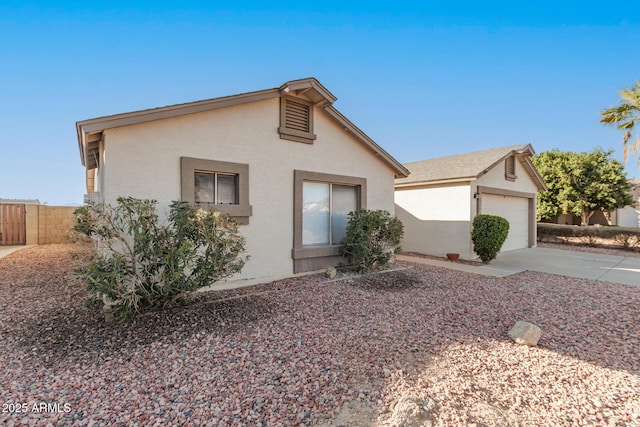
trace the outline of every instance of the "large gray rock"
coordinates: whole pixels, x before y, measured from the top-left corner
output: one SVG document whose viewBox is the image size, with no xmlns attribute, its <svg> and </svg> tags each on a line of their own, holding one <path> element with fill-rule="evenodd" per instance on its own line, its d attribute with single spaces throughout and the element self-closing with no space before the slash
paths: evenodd
<svg viewBox="0 0 640 427">
<path fill-rule="evenodd" d="M 541 336 L 541 329 L 537 326 L 531 323 L 523 321 L 517 321 L 516 323 L 508 332 L 509 337 L 516 343 L 518 344 L 530 346 L 536 346 Z"/>
</svg>

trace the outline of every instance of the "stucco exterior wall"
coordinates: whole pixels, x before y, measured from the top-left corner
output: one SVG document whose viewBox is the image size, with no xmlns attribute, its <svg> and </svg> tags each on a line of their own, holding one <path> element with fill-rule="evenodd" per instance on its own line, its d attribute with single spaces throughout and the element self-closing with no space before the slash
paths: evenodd
<svg viewBox="0 0 640 427">
<path fill-rule="evenodd" d="M 475 185 L 499 188 L 508 190 L 535 194 L 537 191 L 537 186 L 518 160 L 515 163 L 515 173 L 518 178 L 514 181 L 510 181 L 505 178 L 505 171 L 504 160 L 496 165 L 485 174 L 479 177 L 477 181 L 475 181 Z"/>
<path fill-rule="evenodd" d="M 251 258 L 237 278 L 243 279 L 292 275 L 294 169 L 367 178 L 367 208 L 394 211 L 393 194 L 394 173 L 386 164 L 340 127 L 322 109 L 314 108 L 314 132 L 318 137 L 312 145 L 280 139 L 278 134 L 280 101 L 276 98 L 211 111 L 107 130 L 104 133 L 104 150 L 98 182 L 105 202 L 112 203 L 120 196 L 157 199 L 161 209 L 166 209 L 170 202 L 181 198 L 181 184 L 180 157 L 188 157 L 249 164 L 249 201 L 253 211 L 248 224 L 240 227 L 241 232 L 247 240 L 247 251 Z"/>
<path fill-rule="evenodd" d="M 402 243 L 402 250 L 443 257 L 448 253 L 459 253 L 461 258 L 473 260 L 474 256 L 470 242 L 472 212 L 470 184 L 438 187 L 428 187 L 395 190 L 396 215 L 404 224 L 404 237 Z"/>
<path fill-rule="evenodd" d="M 617 225 L 624 227 L 640 227 L 640 205 L 638 205 L 638 208 L 630 206 L 617 210 Z"/>
</svg>

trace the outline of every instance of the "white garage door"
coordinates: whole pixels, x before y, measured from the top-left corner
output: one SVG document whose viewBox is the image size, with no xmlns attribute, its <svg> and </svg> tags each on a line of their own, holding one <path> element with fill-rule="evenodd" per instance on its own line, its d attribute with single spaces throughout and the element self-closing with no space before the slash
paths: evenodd
<svg viewBox="0 0 640 427">
<path fill-rule="evenodd" d="M 498 215 L 507 219 L 510 225 L 508 237 L 503 246 L 501 251 L 506 251 L 528 247 L 529 225 L 528 202 L 528 198 L 506 196 L 489 194 L 484 193 L 482 196 L 482 214 L 489 214 Z"/>
</svg>

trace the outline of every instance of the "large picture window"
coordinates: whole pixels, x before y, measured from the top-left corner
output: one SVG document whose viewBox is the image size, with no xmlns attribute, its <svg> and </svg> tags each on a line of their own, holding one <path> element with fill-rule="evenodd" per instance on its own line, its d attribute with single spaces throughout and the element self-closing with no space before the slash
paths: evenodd
<svg viewBox="0 0 640 427">
<path fill-rule="evenodd" d="M 339 249 L 341 241 L 345 236 L 349 212 L 361 209 L 366 209 L 366 179 L 362 178 L 295 170 L 294 175 L 294 244 L 292 255 L 294 262 L 294 273 L 315 270 L 335 265 L 340 261 Z"/>
<path fill-rule="evenodd" d="M 359 187 L 329 183 L 309 182 L 303 182 L 303 206 L 302 221 L 303 225 L 302 242 L 303 246 L 326 245 L 339 245 L 345 235 L 349 212 L 358 210 Z"/>
</svg>

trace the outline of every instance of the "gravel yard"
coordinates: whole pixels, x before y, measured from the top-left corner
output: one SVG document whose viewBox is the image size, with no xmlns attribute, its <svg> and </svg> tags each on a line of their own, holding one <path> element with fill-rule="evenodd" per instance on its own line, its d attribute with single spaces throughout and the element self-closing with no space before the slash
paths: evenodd
<svg viewBox="0 0 640 427">
<path fill-rule="evenodd" d="M 87 248 L 74 245 L 46 245 L 23 249 L 0 260 L 0 389 L 3 425 L 261 425 L 322 425 L 327 426 L 416 425 L 541 426 L 550 425 L 640 425 L 640 288 L 529 272 L 502 278 L 485 277 L 436 267 L 398 264 L 408 269 L 363 277 L 331 281 L 320 274 L 247 288 L 200 294 L 196 305 L 141 316 L 125 324 L 105 324 L 98 310 L 84 307 L 85 288 L 68 273 L 87 257 Z M 514 345 L 507 336 L 507 330 L 519 319 L 540 325 L 543 332 L 538 348 Z"/>
</svg>

